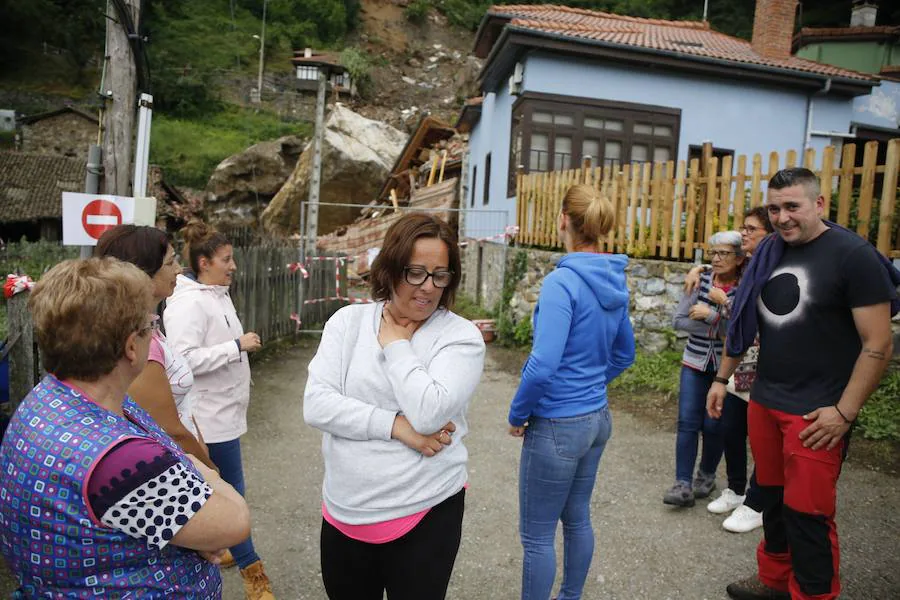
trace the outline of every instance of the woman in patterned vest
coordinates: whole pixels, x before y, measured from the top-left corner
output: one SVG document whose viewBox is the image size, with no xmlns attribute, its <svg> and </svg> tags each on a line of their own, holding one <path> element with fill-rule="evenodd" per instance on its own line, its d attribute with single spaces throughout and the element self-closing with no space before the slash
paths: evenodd
<svg viewBox="0 0 900 600">
<path fill-rule="evenodd" d="M 133 265 L 109 258 L 65 261 L 49 271 L 34 288 L 30 302 L 38 342 L 48 374 L 22 401 L 0 446 L 0 550 L 19 581 L 18 598 L 53 597 L 90 598 L 154 597 L 210 599 L 221 598 L 221 579 L 216 564 L 220 551 L 249 536 L 249 511 L 241 496 L 199 460 L 184 452 L 125 392 L 146 365 L 153 328 L 153 288 L 149 277 Z"/>
<path fill-rule="evenodd" d="M 664 493 L 664 504 L 682 507 L 694 506 L 695 499 L 708 497 L 716 486 L 716 470 L 722 456 L 724 440 L 720 422 L 706 414 L 706 396 L 718 368 L 722 353 L 727 320 L 725 308 L 735 293 L 744 259 L 740 233 L 736 231 L 717 232 L 709 239 L 707 252 L 712 264 L 711 272 L 701 274 L 699 287 L 691 293 L 685 293 L 677 308 L 673 321 L 674 329 L 688 334 L 688 340 L 683 353 L 680 379 L 676 449 L 676 475 L 674 485 Z M 702 432 L 702 450 L 696 476 L 692 476 L 698 452 L 698 442 Z"/>
</svg>

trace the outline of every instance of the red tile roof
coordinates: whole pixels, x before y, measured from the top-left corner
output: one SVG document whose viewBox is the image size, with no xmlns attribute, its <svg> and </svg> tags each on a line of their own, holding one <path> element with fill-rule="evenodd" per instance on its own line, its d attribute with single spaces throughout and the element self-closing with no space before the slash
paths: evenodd
<svg viewBox="0 0 900 600">
<path fill-rule="evenodd" d="M 762 56 L 753 49 L 750 42 L 712 30 L 707 23 L 694 21 L 674 21 L 633 17 L 584 9 L 552 5 L 494 5 L 487 13 L 488 17 L 509 18 L 512 26 L 576 39 L 596 41 L 694 57 L 708 58 L 857 80 L 872 81 L 871 76 L 853 71 L 795 57 L 781 59 Z"/>
</svg>

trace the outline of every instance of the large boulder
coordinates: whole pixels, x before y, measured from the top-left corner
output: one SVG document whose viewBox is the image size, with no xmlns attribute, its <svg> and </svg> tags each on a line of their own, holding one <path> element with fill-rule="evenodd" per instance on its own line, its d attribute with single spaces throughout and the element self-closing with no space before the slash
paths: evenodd
<svg viewBox="0 0 900 600">
<path fill-rule="evenodd" d="M 290 177 L 307 141 L 297 136 L 290 135 L 271 141 L 260 142 L 222 161 L 216 168 L 207 185 L 206 209 L 211 220 L 221 228 L 248 226 L 257 223 L 261 211 Z"/>
<path fill-rule="evenodd" d="M 326 122 L 322 155 L 320 202 L 359 205 L 368 204 L 380 190 L 407 139 L 407 135 L 385 123 L 367 119 L 340 104 L 336 104 Z M 302 155 L 289 179 L 272 200 L 262 215 L 262 225 L 267 232 L 278 235 L 288 235 L 299 231 L 300 220 L 299 213 L 301 202 L 308 201 L 313 151 L 311 142 Z M 353 222 L 359 215 L 359 207 L 322 207 L 319 212 L 318 233 L 322 235 Z"/>
</svg>

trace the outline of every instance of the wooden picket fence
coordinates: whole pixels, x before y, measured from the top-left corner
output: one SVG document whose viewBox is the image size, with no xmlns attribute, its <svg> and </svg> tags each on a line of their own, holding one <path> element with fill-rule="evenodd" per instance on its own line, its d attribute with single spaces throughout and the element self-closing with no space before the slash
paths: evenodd
<svg viewBox="0 0 900 600">
<path fill-rule="evenodd" d="M 316 256 L 305 265 L 306 277 L 296 265 L 299 258 L 299 251 L 294 245 L 274 242 L 257 243 L 249 246 L 234 246 L 234 254 L 238 269 L 230 291 L 237 312 L 245 331 L 254 331 L 260 335 L 264 343 L 289 336 L 302 327 L 306 328 L 322 324 L 338 309 L 348 302 L 338 296 L 347 288 L 346 266 Z"/>
<path fill-rule="evenodd" d="M 695 249 L 702 248 L 713 232 L 741 227 L 744 211 L 763 204 L 765 183 L 778 169 L 801 165 L 812 170 L 820 177 L 827 215 L 839 224 L 853 229 L 868 239 L 886 256 L 900 258 L 900 242 L 895 211 L 900 163 L 900 139 L 892 139 L 887 145 L 884 164 L 877 164 L 879 145 L 876 141 L 865 143 L 862 167 L 855 166 L 856 144 L 845 144 L 838 163 L 834 146 L 825 147 L 818 163 L 815 149 L 808 149 L 800 155 L 795 151 L 787 151 L 783 163 L 777 152 L 769 153 L 767 170 L 763 171 L 763 156 L 757 153 L 748 161 L 747 156 L 723 157 L 721 171 L 717 157 L 675 162 L 642 163 L 577 169 L 529 174 L 519 173 L 517 180 L 517 241 L 522 244 L 559 248 L 557 221 L 562 197 L 571 184 L 582 183 L 592 185 L 612 202 L 616 212 L 616 226 L 602 242 L 602 251 L 625 253 L 635 256 L 682 260 L 692 260 Z M 876 180 L 880 175 L 883 180 L 876 190 Z"/>
</svg>

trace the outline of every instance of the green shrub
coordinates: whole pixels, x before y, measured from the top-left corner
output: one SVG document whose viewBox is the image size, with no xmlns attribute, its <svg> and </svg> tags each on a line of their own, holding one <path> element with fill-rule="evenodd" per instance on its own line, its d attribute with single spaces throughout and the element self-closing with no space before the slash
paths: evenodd
<svg viewBox="0 0 900 600">
<path fill-rule="evenodd" d="M 629 392 L 651 390 L 674 396 L 678 394 L 681 365 L 681 353 L 673 350 L 667 350 L 662 352 L 651 354 L 638 351 L 634 365 L 627 370 L 611 383 L 610 388 Z"/>
<path fill-rule="evenodd" d="M 453 312 L 467 319 L 473 320 L 478 319 L 489 319 L 493 317 L 491 311 L 483 307 L 477 303 L 471 298 L 465 294 L 459 293 L 456 297 L 455 303 L 453 308 Z"/>
<path fill-rule="evenodd" d="M 79 254 L 79 248 L 71 246 L 63 246 L 59 243 L 46 241 L 30 242 L 23 240 L 21 242 L 9 242 L 0 253 L 0 273 L 4 278 L 8 274 L 26 274 L 36 281 L 45 272 L 58 263 L 69 258 L 77 258 Z"/>
<path fill-rule="evenodd" d="M 340 59 L 341 63 L 346 69 L 350 76 L 353 83 L 356 87 L 357 93 L 361 96 L 365 96 L 369 90 L 371 85 L 371 62 L 366 52 L 358 47 L 351 46 L 346 48 L 341 52 Z"/>
<path fill-rule="evenodd" d="M 518 323 L 513 320 L 509 311 L 509 307 L 517 286 L 524 276 L 527 268 L 527 253 L 523 250 L 518 250 L 510 267 L 506 269 L 501 297 L 494 311 L 497 316 L 497 333 L 499 344 L 506 346 L 515 346 L 520 345 L 515 340 L 525 338 L 525 332 L 520 330 L 517 335 Z M 531 344 L 531 335 L 529 332 L 526 346 Z M 529 330 L 531 326 L 530 317 L 522 320 L 528 321 Z"/>
<path fill-rule="evenodd" d="M 412 23 L 417 24 L 423 24 L 427 18 L 431 6 L 429 0 L 414 0 L 408 4 L 404 12 L 406 19 Z"/>
<path fill-rule="evenodd" d="M 882 380 L 879 386 L 865 404 L 858 417 L 858 425 L 865 438 L 875 440 L 887 440 L 900 441 L 900 369 L 892 369 Z"/>
<path fill-rule="evenodd" d="M 480 22 L 487 10 L 494 2 L 479 0 L 436 0 L 436 8 L 446 15 L 448 19 L 452 24 L 463 27 L 473 31 L 477 29 Z"/>
</svg>

